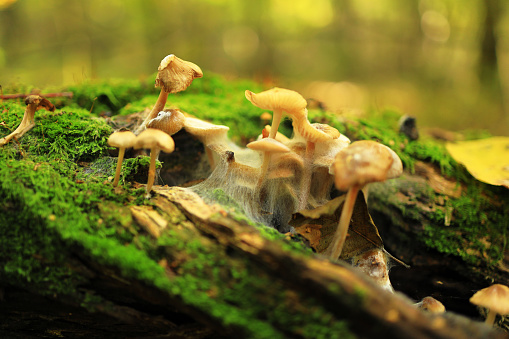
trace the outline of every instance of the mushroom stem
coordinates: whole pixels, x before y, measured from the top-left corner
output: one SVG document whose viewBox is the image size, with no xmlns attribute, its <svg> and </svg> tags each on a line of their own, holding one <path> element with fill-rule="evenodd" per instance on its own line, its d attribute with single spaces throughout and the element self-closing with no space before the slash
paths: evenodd
<svg viewBox="0 0 509 339">
<path fill-rule="evenodd" d="M 113 187 L 117 187 L 119 180 L 121 169 L 122 164 L 125 152 L 125 148 L 119 148 L 118 160 L 117 163 L 115 175 L 113 183 Z"/>
<path fill-rule="evenodd" d="M 300 190 L 300 196 L 299 201 L 298 210 L 304 210 L 307 206 L 307 201 L 309 196 L 311 183 L 312 173 L 312 161 L 314 154 L 315 147 L 315 143 L 308 141 L 306 146 L 306 150 L 304 167 L 301 181 Z"/>
<path fill-rule="evenodd" d="M 19 126 L 11 133 L 0 140 L 0 147 L 8 143 L 13 137 L 19 138 L 23 136 L 27 132 L 32 129 L 35 125 L 34 117 L 36 109 L 39 104 L 30 104 L 26 107 L 23 118 Z"/>
<path fill-rule="evenodd" d="M 150 157 L 150 163 L 148 175 L 148 179 L 146 189 L 146 193 L 148 197 L 150 194 L 151 189 L 155 180 L 156 164 L 156 160 L 158 156 L 159 152 L 159 148 L 156 147 L 151 150 Z"/>
<path fill-rule="evenodd" d="M 348 191 L 342 210 L 338 226 L 331 242 L 324 254 L 333 260 L 338 259 L 341 254 L 344 243 L 345 242 L 356 199 L 358 193 L 361 187 L 358 185 L 353 185 Z"/>
<path fill-rule="evenodd" d="M 277 134 L 278 128 L 280 124 L 282 116 L 282 110 L 276 109 L 273 112 L 273 118 L 271 128 L 269 135 L 269 138 L 275 139 L 275 138 Z"/>
<path fill-rule="evenodd" d="M 210 167 L 212 171 L 215 169 L 216 165 L 214 158 L 214 156 L 213 152 L 209 147 L 205 145 L 205 150 Z"/>
<path fill-rule="evenodd" d="M 264 181 L 267 174 L 268 169 L 270 162 L 271 156 L 271 152 L 264 152 L 263 162 L 262 163 L 260 176 L 258 181 L 257 186 L 258 189 L 261 188 L 263 181 Z"/>
<path fill-rule="evenodd" d="M 137 135 L 146 129 L 146 125 L 153 119 L 157 117 L 158 113 L 164 109 L 169 94 L 170 93 L 163 90 L 165 89 L 161 89 L 161 91 L 157 100 L 154 106 L 148 115 L 143 122 L 138 128 L 135 133 Z"/>
<path fill-rule="evenodd" d="M 490 309 L 489 308 L 487 316 L 485 320 L 485 324 L 489 325 L 493 325 L 494 324 L 497 313 Z"/>
</svg>

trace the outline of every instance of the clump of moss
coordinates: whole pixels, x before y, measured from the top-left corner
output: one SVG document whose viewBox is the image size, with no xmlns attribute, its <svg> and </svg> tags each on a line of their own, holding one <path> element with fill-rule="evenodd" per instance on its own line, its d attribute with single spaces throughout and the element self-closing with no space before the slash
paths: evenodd
<svg viewBox="0 0 509 339">
<path fill-rule="evenodd" d="M 147 180 L 150 163 L 150 156 L 139 156 L 133 158 L 125 159 L 122 166 L 122 175 L 123 181 L 127 182 L 131 182 L 135 181 L 140 182 L 144 182 Z M 161 169 L 163 164 L 158 160 L 156 160 L 156 170 Z"/>
<path fill-rule="evenodd" d="M 77 85 L 69 86 L 66 90 L 70 91 L 74 94 L 72 100 L 69 99 L 66 103 L 76 108 L 83 108 L 96 114 L 106 112 L 117 113 L 123 107 L 130 102 L 146 95 L 158 93 L 152 83 L 145 81 L 118 79 L 110 79 L 108 80 L 96 80 L 82 83 Z"/>
</svg>

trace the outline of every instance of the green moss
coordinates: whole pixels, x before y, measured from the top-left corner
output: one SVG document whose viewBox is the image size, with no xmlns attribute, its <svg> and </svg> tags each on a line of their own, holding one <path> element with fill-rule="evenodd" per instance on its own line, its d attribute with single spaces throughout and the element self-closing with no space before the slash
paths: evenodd
<svg viewBox="0 0 509 339">
<path fill-rule="evenodd" d="M 85 82 L 77 85 L 70 86 L 64 89 L 73 93 L 73 98 L 66 101 L 65 103 L 73 106 L 73 108 L 83 108 L 93 113 L 109 112 L 116 113 L 123 107 L 130 102 L 138 99 L 145 95 L 158 93 L 158 91 L 153 85 L 148 82 L 134 80 L 116 79 L 111 79 L 107 80 L 97 80 Z"/>
<path fill-rule="evenodd" d="M 139 156 L 134 158 L 124 159 L 122 166 L 121 174 L 122 182 L 126 182 L 125 183 L 134 181 L 141 182 L 145 182 L 147 181 L 149 166 L 150 168 L 150 156 Z M 162 168 L 162 163 L 158 160 L 156 160 L 156 170 Z"/>
<path fill-rule="evenodd" d="M 348 330 L 344 322 L 334 317 L 313 300 L 295 300 L 281 281 L 275 282 L 256 266 L 228 253 L 218 244 L 197 235 L 196 230 L 183 215 L 166 215 L 170 223 L 166 232 L 157 241 L 136 227 L 128 208 L 129 204 L 151 204 L 142 197 L 144 189 L 114 191 L 110 185 L 102 183 L 114 170 L 115 158 L 99 155 L 107 149 L 100 136 L 87 132 L 84 122 L 90 118 L 89 113 L 77 111 L 55 116 L 49 114 L 52 124 L 44 125 L 44 140 L 40 130 L 30 131 L 19 143 L 8 144 L 0 155 L 0 230 L 3 234 L 0 258 L 3 268 L 0 273 L 3 282 L 34 289 L 48 295 L 71 295 L 90 311 L 109 302 L 103 298 L 89 293 L 75 294 L 87 279 L 67 265 L 75 250 L 98 263 L 117 268 L 121 276 L 142 281 L 157 288 L 210 315 L 225 326 L 231 326 L 244 333 L 246 337 L 261 338 L 274 338 L 298 335 L 307 337 L 348 335 Z M 148 157 L 126 159 L 124 176 L 140 172 L 140 168 L 148 166 Z M 157 262 L 171 254 L 178 254 L 172 267 L 177 274 L 172 276 Z M 105 147 L 100 149 L 81 147 L 84 139 L 71 139 L 78 129 L 89 139 Z M 63 131 L 57 127 L 63 123 L 81 127 Z M 277 232 L 261 230 L 273 239 L 282 238 Z M 75 163 L 78 159 L 93 160 L 82 168 Z M 21 112 L 19 105 L 13 105 L 13 111 Z M 36 137 L 42 145 L 34 149 Z M 226 202 L 228 198 L 218 193 L 219 198 Z M 283 246 L 289 246 L 282 239 Z"/>
</svg>

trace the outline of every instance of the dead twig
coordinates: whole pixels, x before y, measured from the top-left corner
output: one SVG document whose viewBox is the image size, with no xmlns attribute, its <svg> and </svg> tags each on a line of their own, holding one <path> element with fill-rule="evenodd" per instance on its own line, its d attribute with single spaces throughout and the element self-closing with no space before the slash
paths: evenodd
<svg viewBox="0 0 509 339">
<path fill-rule="evenodd" d="M 53 93 L 39 94 L 42 96 L 47 98 L 54 97 L 67 97 L 72 98 L 73 96 L 73 92 L 56 92 L 58 93 Z M 0 95 L 0 99 L 12 99 L 25 98 L 32 94 L 9 94 L 3 95 L 4 94 Z"/>
</svg>

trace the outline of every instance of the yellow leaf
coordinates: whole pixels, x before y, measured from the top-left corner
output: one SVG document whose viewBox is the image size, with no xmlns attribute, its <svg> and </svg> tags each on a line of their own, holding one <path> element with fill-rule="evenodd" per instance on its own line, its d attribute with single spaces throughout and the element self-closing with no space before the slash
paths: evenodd
<svg viewBox="0 0 509 339">
<path fill-rule="evenodd" d="M 493 137 L 491 138 L 478 140 L 453 143 L 446 143 L 447 150 L 456 161 L 464 165 L 467 169 L 476 179 L 492 185 L 500 185 L 509 188 L 509 137 Z"/>
</svg>

